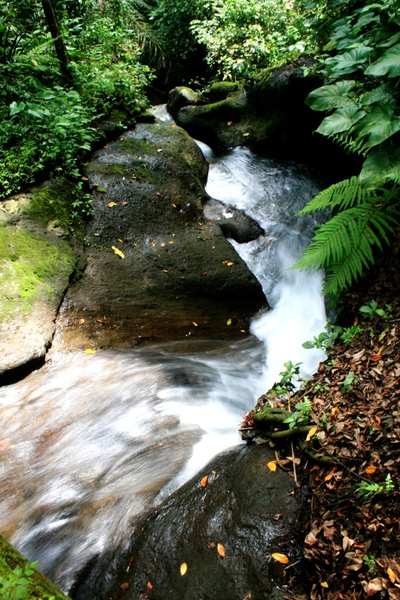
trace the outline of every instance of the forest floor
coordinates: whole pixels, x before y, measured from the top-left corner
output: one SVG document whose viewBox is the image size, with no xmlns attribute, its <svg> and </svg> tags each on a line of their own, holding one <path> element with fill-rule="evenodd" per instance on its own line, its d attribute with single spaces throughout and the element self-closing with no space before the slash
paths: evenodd
<svg viewBox="0 0 400 600">
<path fill-rule="evenodd" d="M 364 279 L 342 296 L 336 322 L 342 329 L 324 362 L 310 381 L 290 398 L 291 407 L 308 399 L 311 403 L 308 426 L 315 426 L 302 447 L 294 443 L 296 461 L 308 481 L 310 511 L 303 529 L 303 557 L 301 567 L 290 580 L 287 598 L 293 600 L 360 600 L 366 598 L 400 600 L 400 273 L 398 267 L 400 241 L 381 259 Z M 287 569 L 288 574 L 296 569 Z M 277 403 L 285 409 L 287 405 Z"/>
<path fill-rule="evenodd" d="M 368 276 L 342 297 L 337 323 L 344 329 L 312 380 L 291 401 L 302 402 L 307 395 L 312 404 L 311 421 L 319 425 L 318 432 L 306 443 L 322 457 L 327 457 L 332 462 L 323 465 L 311 460 L 307 463 L 311 511 L 304 533 L 304 561 L 310 589 L 306 596 L 288 596 L 297 600 L 308 597 L 312 600 L 359 600 L 365 598 L 400 600 L 400 274 L 398 266 L 400 243 L 400 239 L 393 249 L 380 259 Z"/>
</svg>

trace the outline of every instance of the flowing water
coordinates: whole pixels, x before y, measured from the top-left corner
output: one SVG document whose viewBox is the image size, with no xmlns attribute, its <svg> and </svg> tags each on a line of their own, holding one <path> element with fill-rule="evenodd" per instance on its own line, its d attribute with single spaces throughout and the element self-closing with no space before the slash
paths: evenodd
<svg viewBox="0 0 400 600">
<path fill-rule="evenodd" d="M 134 518 L 155 505 L 195 473 L 218 452 L 240 442 L 237 429 L 243 413 L 252 409 L 259 395 L 278 379 L 285 361 L 301 362 L 304 375 L 312 374 L 322 356 L 302 348 L 301 344 L 324 329 L 325 321 L 324 304 L 320 294 L 321 275 L 287 270 L 308 242 L 313 226 L 310 220 L 293 216 L 318 190 L 303 167 L 256 157 L 247 148 L 238 148 L 217 159 L 206 149 L 211 165 L 207 193 L 227 204 L 226 218 L 232 206 L 242 209 L 261 224 L 266 234 L 258 240 L 244 245 L 231 242 L 261 282 L 272 310 L 254 320 L 251 329 L 253 335 L 234 343 L 201 343 L 185 342 L 138 351 L 99 351 L 96 355 L 74 354 L 54 357 L 41 369 L 20 382 L 0 389 L 0 419 L 2 435 L 0 439 L 0 532 L 31 560 L 38 560 L 40 568 L 65 592 L 69 591 L 78 571 L 95 555 L 123 544 L 129 537 Z"/>
</svg>

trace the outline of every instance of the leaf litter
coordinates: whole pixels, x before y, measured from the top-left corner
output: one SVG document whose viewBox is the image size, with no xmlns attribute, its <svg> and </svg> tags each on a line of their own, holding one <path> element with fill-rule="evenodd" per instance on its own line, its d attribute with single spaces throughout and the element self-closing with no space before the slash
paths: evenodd
<svg viewBox="0 0 400 600">
<path fill-rule="evenodd" d="M 363 328 L 346 343 L 337 341 L 325 362 L 320 364 L 313 378 L 292 396 L 292 405 L 306 397 L 312 402 L 310 421 L 312 435 L 299 437 L 294 443 L 296 456 L 300 459 L 308 489 L 310 510 L 303 525 L 303 559 L 295 577 L 290 578 L 286 598 L 296 600 L 360 600 L 371 598 L 378 600 L 400 600 L 400 276 L 397 253 L 393 251 L 383 256 L 364 279 L 344 294 L 337 309 L 337 324 L 347 329 L 357 323 Z M 359 308 L 369 305 L 375 301 L 378 307 L 387 310 L 386 318 L 376 313 L 367 318 Z M 278 467 L 285 468 L 284 454 L 290 442 L 274 443 Z M 251 413 L 245 417 L 244 429 L 251 428 Z"/>
</svg>

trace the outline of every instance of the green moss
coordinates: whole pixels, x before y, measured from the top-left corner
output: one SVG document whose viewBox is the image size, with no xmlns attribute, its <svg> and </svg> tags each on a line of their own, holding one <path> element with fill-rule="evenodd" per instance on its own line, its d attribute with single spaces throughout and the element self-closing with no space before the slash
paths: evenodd
<svg viewBox="0 0 400 600">
<path fill-rule="evenodd" d="M 31 311 L 34 301 L 42 297 L 52 298 L 54 283 L 57 282 L 56 288 L 65 287 L 74 268 L 76 257 L 68 244 L 60 239 L 54 243 L 50 242 L 46 235 L 36 234 L 23 230 L 2 226 L 0 230 L 0 323 L 6 317 L 18 312 L 26 315 Z"/>
<path fill-rule="evenodd" d="M 54 597 L 54 600 L 65 600 L 67 597 L 63 595 L 57 587 L 40 572 L 34 569 L 32 574 L 26 576 L 27 584 L 21 585 L 19 598 L 29 600 L 47 600 Z M 7 540 L 0 535 L 0 581 L 15 581 L 14 569 L 20 568 L 24 571 L 30 563 L 8 543 Z M 8 595 L 4 596 L 0 587 L 0 598 L 8 598 Z"/>
<path fill-rule="evenodd" d="M 47 226 L 49 222 L 55 221 L 57 224 L 65 229 L 69 228 L 71 213 L 71 206 L 65 201 L 64 197 L 55 190 L 50 188 L 40 188 L 32 197 L 28 210 L 29 216 L 34 219 L 42 225 Z"/>
</svg>

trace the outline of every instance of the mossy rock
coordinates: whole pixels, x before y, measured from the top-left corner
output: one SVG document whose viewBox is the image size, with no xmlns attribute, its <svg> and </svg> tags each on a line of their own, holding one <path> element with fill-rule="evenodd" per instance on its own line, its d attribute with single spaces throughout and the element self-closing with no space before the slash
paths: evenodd
<svg viewBox="0 0 400 600">
<path fill-rule="evenodd" d="M 67 598 L 56 586 L 39 571 L 35 568 L 29 568 L 30 564 L 28 560 L 21 555 L 5 538 L 0 535 L 0 598 L 6 598 L 13 597 L 22 600 L 66 600 Z M 18 587 L 18 596 L 10 596 L 3 590 L 10 583 Z"/>
<path fill-rule="evenodd" d="M 51 342 L 55 328 L 55 318 L 71 276 L 77 262 L 77 254 L 68 241 L 67 223 L 69 219 L 70 185 L 55 184 L 32 189 L 0 203 L 0 379 L 8 378 L 7 372 L 23 369 L 25 365 L 44 357 Z"/>
</svg>

